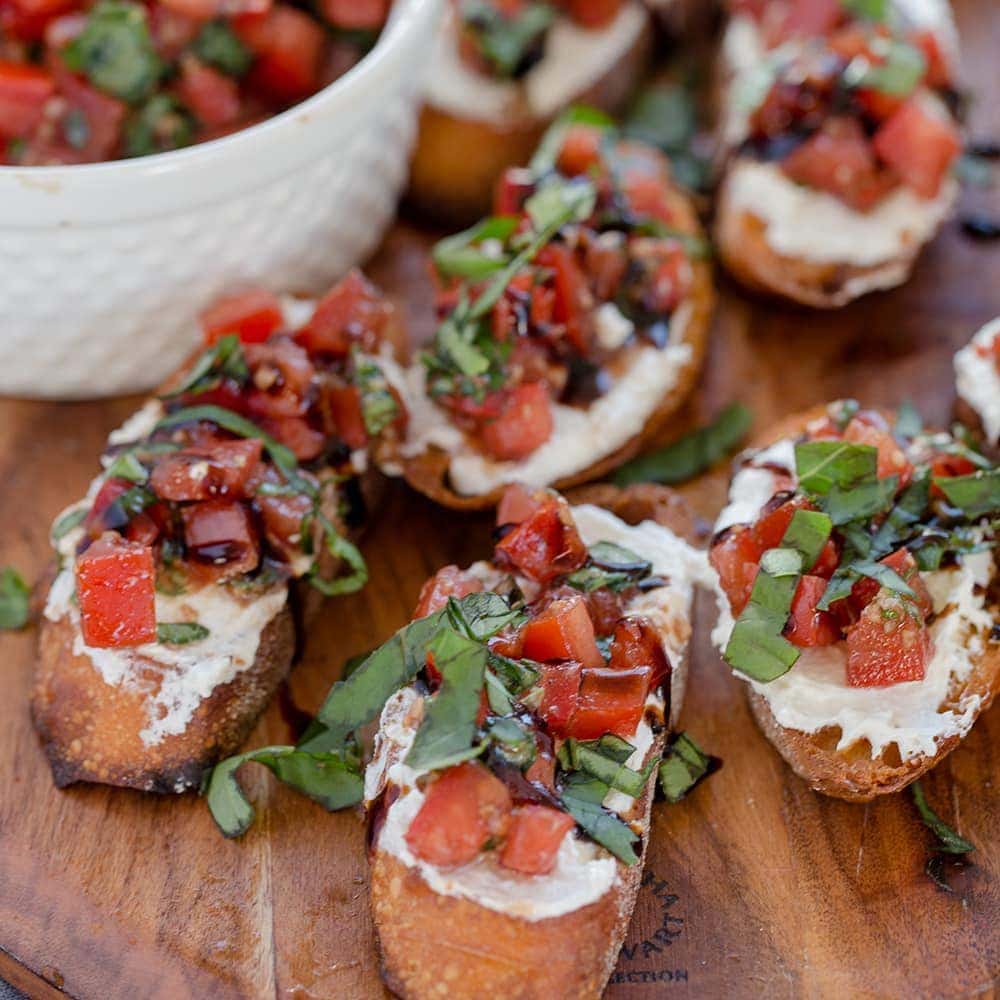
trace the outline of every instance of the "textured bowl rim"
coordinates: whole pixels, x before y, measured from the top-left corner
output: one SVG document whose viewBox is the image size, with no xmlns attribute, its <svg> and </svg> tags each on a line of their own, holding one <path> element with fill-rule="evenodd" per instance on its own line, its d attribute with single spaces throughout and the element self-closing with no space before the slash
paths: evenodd
<svg viewBox="0 0 1000 1000">
<path fill-rule="evenodd" d="M 21 167 L 0 166 L 0 228 L 41 228 L 53 226 L 114 224 L 132 218 L 149 218 L 181 209 L 189 209 L 256 188 L 296 169 L 303 162 L 329 153 L 330 141 L 363 129 L 373 96 L 402 89 L 399 73 L 413 35 L 421 36 L 421 27 L 435 21 L 442 0 L 397 0 L 390 19 L 372 50 L 345 74 L 304 101 L 268 119 L 227 136 L 180 149 L 142 157 L 89 164 Z"/>
</svg>

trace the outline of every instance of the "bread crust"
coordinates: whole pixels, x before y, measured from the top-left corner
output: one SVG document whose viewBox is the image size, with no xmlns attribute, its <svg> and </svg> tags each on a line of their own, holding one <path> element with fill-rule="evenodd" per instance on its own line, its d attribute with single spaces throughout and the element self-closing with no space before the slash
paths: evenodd
<svg viewBox="0 0 1000 1000">
<path fill-rule="evenodd" d="M 411 1000 L 437 997 L 464 1000 L 495 996 L 521 1000 L 550 1000 L 600 997 L 617 959 L 636 902 L 647 848 L 656 777 L 655 768 L 644 792 L 627 816 L 642 832 L 640 861 L 631 867 L 617 862 L 614 886 L 601 898 L 573 912 L 533 922 L 491 910 L 463 897 L 438 895 L 418 873 L 378 847 L 371 854 L 370 896 L 384 979 L 393 994 Z M 666 487 L 643 485 L 623 489 L 600 485 L 568 497 L 572 503 L 598 503 L 632 524 L 651 518 L 686 538 L 694 537 L 694 518 L 682 499 Z M 646 759 L 663 752 L 666 732 L 657 733 Z M 686 662 L 673 665 L 683 684 L 687 671 Z M 671 718 L 680 709 L 671 702 Z"/>
<path fill-rule="evenodd" d="M 408 202 L 423 216 L 448 225 L 468 225 L 490 211 L 496 181 L 507 167 L 521 165 L 529 160 L 544 132 L 553 121 L 554 117 L 538 118 L 526 113 L 512 115 L 502 123 L 457 115 L 428 102 L 421 112 L 417 142 L 411 164 Z M 653 31 L 647 18 L 647 25 L 632 44 L 603 75 L 571 102 L 591 105 L 612 114 L 621 111 L 631 97 L 644 73 L 652 52 Z"/>
<path fill-rule="evenodd" d="M 923 244 L 909 246 L 890 261 L 870 266 L 860 266 L 837 262 L 815 262 L 802 258 L 780 254 L 772 249 L 766 238 L 766 222 L 752 213 L 733 204 L 729 182 L 725 179 L 720 190 L 714 232 L 715 242 L 720 259 L 729 272 L 747 288 L 766 295 L 787 299 L 805 306 L 821 309 L 839 308 L 868 292 L 896 287 L 907 280 Z"/>
<path fill-rule="evenodd" d="M 962 742 L 963 736 L 953 735 L 941 741 L 935 755 L 922 754 L 903 761 L 892 744 L 873 758 L 868 741 L 861 741 L 841 750 L 836 749 L 840 734 L 839 727 L 829 727 L 812 734 L 781 726 L 772 712 L 766 698 L 746 684 L 748 702 L 758 726 L 793 770 L 816 790 L 830 796 L 854 802 L 867 802 L 878 796 L 901 790 L 936 765 Z M 973 658 L 973 669 L 964 684 L 953 684 L 944 707 L 952 707 L 973 696 L 980 698 L 975 718 L 987 710 L 1000 690 L 1000 643 L 987 643 L 981 656 Z M 781 439 L 801 433 L 809 423 L 825 414 L 825 405 L 784 418 L 753 442 L 753 447 L 765 447 Z M 991 605 L 995 619 L 1000 613 L 1000 607 L 995 602 Z M 884 416 L 891 418 L 893 414 L 883 411 Z"/>
<path fill-rule="evenodd" d="M 680 409 L 695 388 L 707 351 L 709 329 L 715 304 L 711 265 L 705 260 L 692 261 L 694 279 L 690 297 L 691 313 L 680 342 L 690 346 L 690 359 L 680 370 L 675 385 L 660 401 L 643 428 L 620 448 L 579 471 L 548 485 L 558 490 L 565 490 L 604 477 L 644 449 L 653 445 L 674 414 Z M 412 487 L 443 506 L 458 510 L 485 510 L 495 506 L 503 492 L 503 486 L 481 495 L 466 495 L 456 492 L 447 481 L 451 458 L 450 453 L 432 445 L 424 453 L 399 460 L 405 478 Z M 678 228 L 693 235 L 702 234 L 696 214 L 688 199 L 676 189 L 670 189 L 670 205 L 679 221 Z"/>
</svg>

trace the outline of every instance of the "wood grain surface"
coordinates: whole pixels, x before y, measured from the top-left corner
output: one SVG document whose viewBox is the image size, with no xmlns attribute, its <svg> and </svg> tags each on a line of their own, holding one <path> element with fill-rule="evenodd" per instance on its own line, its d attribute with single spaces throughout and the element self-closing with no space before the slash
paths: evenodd
<svg viewBox="0 0 1000 1000">
<path fill-rule="evenodd" d="M 1000 707 L 985 714 L 963 746 L 924 782 L 933 806 L 978 846 L 969 868 L 949 874 L 954 891 L 940 890 L 923 872 L 931 839 L 905 795 L 859 807 L 821 797 L 795 778 L 754 727 L 742 690 L 707 642 L 712 602 L 699 602 L 691 681 L 682 722 L 725 766 L 683 804 L 655 806 L 649 863 L 638 909 L 607 997 L 947 997 L 995 995 L 1000 963 Z M 253 769 L 246 784 L 258 807 L 258 823 L 240 843 L 222 840 L 198 796 L 160 797 L 94 786 L 55 791 L 28 717 L 27 698 L 37 635 L 32 629 L 0 636 L 0 974 L 33 996 L 95 998 L 382 998 L 367 904 L 363 825 L 355 812 L 331 815 Z M 849 395 L 884 406 L 912 398 L 931 421 L 947 421 L 953 402 L 951 356 L 980 324 L 1000 312 L 1000 246 L 969 241 L 952 222 L 919 264 L 911 284 L 826 316 L 747 299 L 725 281 L 707 370 L 696 400 L 671 431 L 675 434 L 737 397 L 753 407 L 757 428 L 820 400 Z M 327 602 L 284 695 L 264 715 L 249 745 L 289 741 L 294 710 L 315 710 L 346 657 L 371 647 L 408 619 L 423 579 L 444 562 L 470 562 L 488 550 L 489 518 L 444 513 L 398 484 L 393 486 L 364 545 L 373 580 L 363 594 Z M 107 432 L 132 411 L 134 399 L 103 403 L 58 405 L 0 401 L 0 564 L 12 564 L 34 580 L 48 559 L 47 530 L 53 515 L 85 490 Z M 974 135 L 1000 137 L 999 11 L 990 0 L 957 2 L 967 54 L 966 77 L 981 96 L 972 116 Z M 428 234 L 400 224 L 370 268 L 397 299 L 418 338 L 430 332 L 423 256 Z M 724 468 L 683 490 L 703 516 L 710 519 L 725 496 Z M 965 207 L 991 197 L 970 191 Z"/>
</svg>

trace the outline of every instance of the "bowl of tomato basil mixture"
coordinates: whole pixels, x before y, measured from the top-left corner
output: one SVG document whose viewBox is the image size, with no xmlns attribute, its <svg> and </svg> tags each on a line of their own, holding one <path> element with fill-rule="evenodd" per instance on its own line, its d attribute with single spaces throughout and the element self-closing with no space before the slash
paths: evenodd
<svg viewBox="0 0 1000 1000">
<path fill-rule="evenodd" d="M 423 54 L 434 35 L 441 0 L 325 0 L 301 6 L 278 0 L 97 0 L 0 0 L 0 374 L 0 393 L 81 398 L 149 388 L 177 366 L 195 343 L 197 314 L 216 296 L 250 284 L 303 293 L 323 289 L 376 246 L 391 218 L 405 177 L 414 130 Z"/>
</svg>

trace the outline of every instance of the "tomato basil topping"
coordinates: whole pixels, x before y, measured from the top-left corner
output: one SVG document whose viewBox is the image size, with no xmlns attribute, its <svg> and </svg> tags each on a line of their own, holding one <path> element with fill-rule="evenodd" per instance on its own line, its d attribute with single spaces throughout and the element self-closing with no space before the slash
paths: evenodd
<svg viewBox="0 0 1000 1000">
<path fill-rule="evenodd" d="M 925 200 L 934 198 L 962 148 L 957 128 L 947 108 L 956 103 L 946 49 L 939 36 L 927 28 L 911 28 L 888 0 L 861 3 L 847 0 L 796 0 L 792 3 L 754 2 L 738 5 L 760 21 L 765 32 L 808 37 L 808 41 L 775 51 L 746 83 L 752 108 L 742 154 L 778 164 L 785 175 L 797 183 L 834 195 L 856 211 L 868 211 L 901 185 Z"/>
<path fill-rule="evenodd" d="M 430 350 L 423 354 L 430 394 L 488 455 L 499 460 L 523 460 L 550 437 L 554 424 L 551 403 L 587 404 L 609 386 L 608 363 L 638 341 L 664 348 L 668 341 L 670 316 L 691 291 L 694 278 L 691 260 L 705 251 L 688 218 L 678 218 L 666 159 L 652 148 L 620 140 L 601 114 L 578 108 L 556 123 L 544 138 L 529 168 L 512 168 L 501 178 L 496 195 L 495 215 L 435 246 L 433 257 L 439 284 L 437 307 L 441 322 Z"/>
<path fill-rule="evenodd" d="M 260 121 L 304 99 L 343 74 L 370 48 L 387 17 L 391 0 L 322 0 L 310 7 L 265 0 L 97 0 L 0 0 L 0 163 L 31 165 L 86 163 L 160 152 L 219 137 Z"/>
<path fill-rule="evenodd" d="M 368 575 L 359 552 L 339 531 L 360 515 L 352 453 L 406 417 L 366 352 L 376 351 L 392 318 L 391 308 L 359 272 L 352 272 L 323 298 L 302 327 L 288 330 L 279 301 L 269 292 L 255 289 L 216 303 L 202 315 L 206 349 L 160 398 L 156 424 L 139 440 L 110 446 L 104 457 L 105 474 L 89 507 L 78 509 L 53 530 L 57 538 L 78 525 L 82 528 L 75 569 L 83 635 L 92 646 L 130 646 L 157 640 L 153 588 L 174 596 L 214 582 L 247 588 L 302 576 L 325 594 L 350 592 L 362 586 Z M 199 638 L 186 631 L 180 642 Z M 168 629 L 166 641 L 179 641 Z"/>
<path fill-rule="evenodd" d="M 503 79 L 514 79 L 523 76 L 544 58 L 548 32 L 559 17 L 567 17 L 582 28 L 598 30 L 607 26 L 615 17 L 625 0 L 555 0 L 548 2 L 533 0 L 453 0 L 459 31 L 459 45 L 463 60 L 476 72 Z"/>
<path fill-rule="evenodd" d="M 268 765 L 278 777 L 322 801 L 349 805 L 362 799 L 361 752 L 356 731 L 377 717 L 388 700 L 405 687 L 425 700 L 405 762 L 418 773 L 424 800 L 405 836 L 410 851 L 421 860 L 444 866 L 462 865 L 490 849 L 501 866 L 527 875 L 551 872 L 560 842 L 574 825 L 628 865 L 637 862 L 635 830 L 602 802 L 612 789 L 632 798 L 640 797 L 658 766 L 666 796 L 675 802 L 711 769 L 711 763 L 687 737 L 677 737 L 662 760 L 653 756 L 638 769 L 628 766 L 642 720 L 660 732 L 669 718 L 670 667 L 659 634 L 647 618 L 628 612 L 633 596 L 666 584 L 640 556 L 608 541 L 585 546 L 566 501 L 552 492 L 533 493 L 510 486 L 498 510 L 497 541 L 487 591 L 481 574 L 447 565 L 424 584 L 413 620 L 333 688 L 298 747 L 269 748 L 228 760 L 216 768 L 208 787 L 208 803 L 222 831 L 232 837 L 245 831 L 254 815 L 234 778 L 235 768 L 248 758 Z M 394 792 L 375 808 L 390 808 Z"/>
<path fill-rule="evenodd" d="M 709 554 L 736 621 L 725 652 L 726 660 L 744 675 L 761 682 L 772 681 L 792 668 L 804 649 L 846 642 L 846 684 L 858 687 L 881 686 L 922 679 L 933 650 L 929 628 L 935 609 L 922 574 L 950 566 L 964 555 L 996 546 L 1000 515 L 1000 471 L 964 441 L 949 434 L 924 432 L 914 411 L 903 409 L 892 426 L 877 412 L 860 410 L 855 402 L 833 404 L 826 419 L 811 426 L 795 447 L 795 477 L 776 471 L 778 490 L 753 524 L 736 524 L 719 533 Z"/>
<path fill-rule="evenodd" d="M 998 332 L 991 342 L 974 344 L 974 349 L 977 355 L 985 360 L 992 361 L 998 373 L 1000 373 L 1000 334 Z"/>
</svg>

